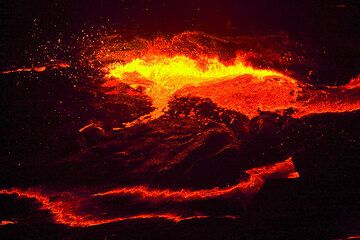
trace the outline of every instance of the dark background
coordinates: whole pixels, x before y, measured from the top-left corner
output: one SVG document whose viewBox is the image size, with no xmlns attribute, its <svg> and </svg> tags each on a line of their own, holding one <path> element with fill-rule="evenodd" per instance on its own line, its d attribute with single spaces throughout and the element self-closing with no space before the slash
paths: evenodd
<svg viewBox="0 0 360 240">
<path fill-rule="evenodd" d="M 1 42 L 1 69 L 34 64 L 35 55 L 40 55 L 34 51 L 39 45 L 59 40 L 65 41 L 81 34 L 90 35 L 101 32 L 108 33 L 115 31 L 125 31 L 134 35 L 143 35 L 150 36 L 158 34 L 172 34 L 188 30 L 196 30 L 214 34 L 229 36 L 233 35 L 256 34 L 261 35 L 268 34 L 285 33 L 297 40 L 308 43 L 313 47 L 312 51 L 319 63 L 320 67 L 317 71 L 316 82 L 334 85 L 344 84 L 358 74 L 360 53 L 358 45 L 359 41 L 359 1 L 288 1 L 284 0 L 268 1 L 264 0 L 250 1 L 226 0 L 222 1 L 206 0 L 186 0 L 180 1 L 138 0 L 124 1 L 106 0 L 102 1 L 84 0 L 73 1 L 67 0 L 57 0 L 53 1 L 37 0 L 31 1 L 21 0 L 17 1 L 3 0 L 1 4 L 1 34 L 3 38 Z"/>
</svg>

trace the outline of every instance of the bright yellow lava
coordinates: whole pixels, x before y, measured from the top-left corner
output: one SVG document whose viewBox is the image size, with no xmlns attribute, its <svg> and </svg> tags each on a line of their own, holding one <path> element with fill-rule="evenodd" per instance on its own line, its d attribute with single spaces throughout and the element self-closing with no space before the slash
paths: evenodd
<svg viewBox="0 0 360 240">
<path fill-rule="evenodd" d="M 276 71 L 255 69 L 250 66 L 246 66 L 240 59 L 236 59 L 235 64 L 227 66 L 222 63 L 216 58 L 204 58 L 200 60 L 194 60 L 182 55 L 170 58 L 163 56 L 157 56 L 148 61 L 143 59 L 136 58 L 130 62 L 123 65 L 119 63 L 114 64 L 110 66 L 109 77 L 115 77 L 121 80 L 132 81 L 126 77 L 128 73 L 136 73 L 140 77 L 149 80 L 161 88 L 166 89 L 169 94 L 172 94 L 186 85 L 197 85 L 201 83 L 222 79 L 225 80 L 237 76 L 247 74 L 260 78 L 268 76 L 284 76 Z"/>
<path fill-rule="evenodd" d="M 262 81 L 263 78 L 269 76 L 283 76 L 282 74 L 271 70 L 254 69 L 253 67 L 245 65 L 241 58 L 237 57 L 232 65 L 225 65 L 216 58 L 200 57 L 196 60 L 190 58 L 182 55 L 170 57 L 156 55 L 154 56 L 134 59 L 130 62 L 124 64 L 116 63 L 108 66 L 108 81 L 102 85 L 108 87 L 117 86 L 119 82 L 126 83 L 135 88 L 141 86 L 145 88 L 145 93 L 152 98 L 154 110 L 150 115 L 145 117 L 152 119 L 159 117 L 163 114 L 163 109 L 166 109 L 168 102 L 172 95 L 185 86 L 198 86 L 203 84 L 224 81 L 242 75 L 248 74 L 254 76 L 253 81 Z"/>
</svg>

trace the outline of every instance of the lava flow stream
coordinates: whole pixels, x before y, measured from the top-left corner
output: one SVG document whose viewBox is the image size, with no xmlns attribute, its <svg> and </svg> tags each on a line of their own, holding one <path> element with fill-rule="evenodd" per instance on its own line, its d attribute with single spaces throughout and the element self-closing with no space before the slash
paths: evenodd
<svg viewBox="0 0 360 240">
<path fill-rule="evenodd" d="M 208 85 L 217 82 L 228 80 L 240 75 L 249 75 L 254 76 L 255 81 L 260 82 L 264 81 L 264 77 L 280 77 L 291 83 L 293 88 L 297 88 L 297 83 L 292 79 L 285 76 L 278 72 L 271 70 L 256 69 L 244 63 L 239 56 L 232 65 L 227 65 L 221 62 L 216 58 L 207 58 L 205 55 L 202 59 L 195 60 L 183 55 L 179 55 L 171 57 L 156 55 L 141 59 L 137 58 L 128 63 L 122 65 L 118 63 L 113 64 L 108 67 L 107 81 L 101 86 L 106 87 L 112 87 L 116 86 L 121 82 L 126 83 L 135 88 L 140 86 L 145 88 L 146 94 L 152 98 L 155 111 L 151 113 L 151 118 L 156 118 L 163 114 L 163 109 L 167 108 L 167 104 L 172 95 L 186 86 L 197 86 Z M 221 89 L 214 89 L 214 91 L 221 91 Z"/>
<path fill-rule="evenodd" d="M 251 196 L 259 190 L 267 178 L 290 178 L 299 177 L 295 169 L 291 158 L 281 162 L 267 166 L 255 168 L 245 171 L 250 175 L 248 180 L 226 188 L 216 188 L 205 190 L 175 190 L 165 189 L 167 190 L 152 189 L 142 186 L 137 186 L 120 188 L 105 192 L 92 194 L 87 197 L 77 197 L 75 193 L 67 193 L 47 194 L 41 191 L 34 189 L 23 190 L 15 188 L 8 190 L 0 190 L 0 194 L 15 195 L 20 198 L 27 198 L 34 199 L 41 204 L 41 209 L 46 210 L 52 213 L 55 222 L 61 224 L 76 227 L 84 227 L 120 221 L 139 219 L 161 218 L 176 222 L 197 218 L 204 218 L 208 216 L 201 214 L 184 215 L 173 212 L 157 212 L 138 214 L 130 216 L 123 216 L 104 219 L 88 214 L 81 213 L 81 207 L 87 200 L 97 198 L 101 200 L 104 196 L 115 195 L 137 195 L 141 197 L 140 200 L 153 202 L 164 201 L 171 201 L 175 202 L 180 201 L 202 200 L 211 198 L 224 197 L 229 194 L 243 193 L 246 196 Z M 228 216 L 219 216 L 222 217 L 230 217 Z"/>
<path fill-rule="evenodd" d="M 159 55 L 153 55 L 149 53 L 140 58 L 135 58 L 125 63 L 116 62 L 108 65 L 105 69 L 107 76 L 103 87 L 115 89 L 121 83 L 125 83 L 136 89 L 140 87 L 144 89 L 144 93 L 152 98 L 154 110 L 150 115 L 150 120 L 162 115 L 167 106 L 169 100 L 173 97 L 186 97 L 193 96 L 205 98 L 209 98 L 220 107 L 240 112 L 252 118 L 259 114 L 259 110 L 275 112 L 293 108 L 295 112 L 292 117 L 300 117 L 311 114 L 335 112 L 348 112 L 360 109 L 359 84 L 359 78 L 352 80 L 348 85 L 337 87 L 326 87 L 322 89 L 303 83 L 276 71 L 269 69 L 256 69 L 244 61 L 242 56 L 238 55 L 233 62 L 223 63 L 217 58 L 201 55 L 196 60 L 181 54 L 173 56 Z M 119 94 L 116 90 L 106 92 L 110 94 Z"/>
<path fill-rule="evenodd" d="M 123 195 L 133 195 L 138 196 L 142 199 L 160 201 L 177 201 L 175 202 L 184 201 L 197 200 L 213 198 L 224 196 L 238 192 L 242 192 L 248 197 L 253 196 L 262 186 L 267 178 L 296 178 L 299 176 L 295 169 L 291 158 L 286 160 L 269 166 L 265 166 L 251 169 L 246 171 L 249 175 L 248 180 L 239 183 L 235 185 L 224 188 L 214 187 L 216 188 L 201 190 L 191 190 L 183 189 L 179 190 L 163 189 L 151 189 L 145 186 L 139 186 L 118 188 L 104 192 L 95 194 L 94 196 Z"/>
<path fill-rule="evenodd" d="M 69 198 L 71 199 L 54 200 L 53 198 L 59 197 L 57 194 L 53 195 L 51 194 L 49 195 L 33 189 L 23 190 L 14 188 L 9 190 L 0 190 L 0 194 L 11 195 L 15 195 L 20 198 L 27 198 L 35 200 L 42 205 L 40 209 L 48 211 L 52 214 L 54 219 L 55 223 L 69 226 L 74 227 L 85 227 L 92 226 L 114 222 L 129 220 L 144 219 L 158 218 L 162 218 L 171 221 L 178 222 L 183 220 L 187 220 L 197 218 L 202 218 L 207 217 L 203 215 L 183 216 L 173 213 L 147 213 L 130 216 L 110 218 L 108 219 L 99 219 L 95 217 L 90 214 L 83 214 L 77 213 L 76 209 L 81 207 L 81 203 L 87 199 L 77 199 Z"/>
</svg>

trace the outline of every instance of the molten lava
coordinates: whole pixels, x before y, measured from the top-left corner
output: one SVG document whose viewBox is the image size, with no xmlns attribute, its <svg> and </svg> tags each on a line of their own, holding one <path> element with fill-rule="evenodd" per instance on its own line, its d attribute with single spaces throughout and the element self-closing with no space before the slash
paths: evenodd
<svg viewBox="0 0 360 240">
<path fill-rule="evenodd" d="M 271 69 L 260 69 L 253 67 L 246 57 L 246 53 L 237 51 L 235 59 L 221 60 L 224 53 L 219 51 L 215 57 L 211 46 L 198 46 L 202 44 L 199 40 L 192 39 L 187 47 L 179 46 L 180 37 L 176 36 L 169 41 L 156 39 L 152 44 L 147 43 L 145 48 L 141 52 L 137 49 L 129 50 L 125 53 L 115 52 L 111 55 L 115 62 L 107 64 L 103 69 L 107 74 L 103 86 L 107 89 L 107 94 L 118 94 L 115 87 L 122 83 L 127 84 L 135 89 L 141 89 L 144 93 L 152 98 L 154 110 L 150 115 L 150 120 L 161 116 L 171 98 L 193 96 L 205 98 L 209 98 L 220 107 L 240 112 L 252 118 L 258 115 L 260 111 L 278 112 L 289 109 L 294 109 L 293 117 L 301 117 L 305 115 L 320 113 L 353 111 L 360 108 L 359 87 L 358 80 L 353 80 L 347 85 L 339 87 L 327 87 L 320 89 L 308 84 L 303 83 L 278 71 Z M 181 48 L 190 48 L 194 48 L 192 52 L 182 50 Z M 206 49 L 212 53 L 206 54 Z M 172 45 L 173 49 L 169 50 Z"/>
<path fill-rule="evenodd" d="M 157 128 L 149 124 L 143 128 L 125 128 L 114 126 L 110 123 L 99 125 L 92 121 L 78 130 L 80 153 L 46 167 L 60 166 L 56 173 L 86 174 L 91 175 L 95 170 L 104 173 L 99 179 L 85 178 L 92 180 L 77 188 L 71 186 L 58 192 L 54 188 L 57 178 L 47 186 L 48 178 L 37 187 L 22 189 L 16 187 L 0 190 L 0 194 L 35 200 L 40 205 L 40 209 L 50 212 L 55 223 L 75 227 L 85 227 L 114 222 L 131 220 L 160 218 L 175 222 L 192 219 L 210 217 L 212 213 L 203 212 L 193 209 L 190 204 L 214 200 L 228 200 L 234 197 L 245 196 L 245 201 L 252 198 L 269 178 L 299 178 L 291 158 L 281 162 L 246 170 L 247 179 L 239 181 L 240 172 L 244 174 L 244 169 L 235 168 L 234 185 L 221 185 L 226 187 L 220 187 L 217 183 L 195 190 L 193 185 L 185 185 L 178 184 L 176 189 L 161 187 L 161 181 L 156 188 L 148 184 L 158 174 L 161 180 L 166 181 L 172 176 L 184 174 L 189 169 L 193 170 L 192 174 L 202 176 L 200 171 L 214 158 L 218 162 L 209 164 L 209 168 L 234 163 L 223 161 L 223 156 L 235 161 L 242 161 L 233 156 L 241 152 L 256 133 L 252 133 L 249 119 L 243 116 L 249 126 L 242 140 L 223 122 L 216 122 L 226 134 L 210 131 L 215 124 L 214 119 L 206 119 L 206 129 L 210 132 L 202 137 L 194 118 L 187 118 L 189 127 L 184 133 L 178 130 L 186 125 L 174 125 L 175 119 L 170 113 Z M 113 101 L 123 101 L 108 95 L 126 94 L 131 100 L 146 96 L 151 98 L 154 111 L 147 115 L 152 110 L 147 110 L 133 118 L 143 116 L 127 125 L 155 119 L 166 113 L 169 101 L 179 97 L 193 97 L 209 99 L 219 107 L 228 110 L 233 110 L 250 118 L 258 116 L 260 111 L 287 112 L 298 118 L 311 114 L 335 112 L 348 112 L 360 109 L 360 77 L 353 79 L 347 85 L 335 87 L 310 85 L 274 69 L 257 67 L 245 56 L 249 53 L 236 51 L 229 54 L 220 49 L 214 42 L 224 44 L 230 41 L 197 33 L 188 42 L 182 42 L 182 34 L 174 36 L 170 41 L 161 38 L 151 41 L 141 40 L 138 46 L 130 45 L 124 48 L 116 45 L 98 60 L 97 70 L 102 69 L 97 79 L 103 80 L 101 87 L 108 96 L 96 91 L 90 96 L 99 95 L 103 101 L 96 110 L 108 104 L 103 110 L 105 117 L 112 115 Z M 17 72 L 43 72 L 50 68 L 66 68 L 70 66 L 66 62 L 32 68 L 22 68 L 1 72 L 5 74 Z M 229 141 L 224 147 L 214 152 L 210 151 L 229 137 L 236 140 Z M 83 158 L 90 161 L 84 163 L 90 165 L 72 171 L 72 167 L 82 163 Z M 1 220 L 0 225 L 16 224 L 22 220 L 13 221 Z M 215 217 L 234 218 L 238 217 L 217 212 Z M 89 118 L 100 116 L 102 112 L 93 111 Z M 120 132 L 113 135 L 107 131 L 108 127 Z M 115 209 L 124 202 L 128 209 Z M 113 112 L 127 110 L 122 105 Z M 261 144 L 251 151 L 262 151 Z M 165 139 L 157 149 L 155 142 Z M 172 162 L 169 157 L 177 155 L 176 161 Z M 134 104 L 136 112 L 141 104 Z M 144 173 L 148 178 L 136 177 Z M 99 87 L 99 81 L 95 81 L 95 88 Z M 290 150 L 287 156 L 291 155 L 296 151 Z M 191 141 L 195 134 L 199 139 Z M 122 130 L 130 132 L 122 135 Z M 87 116 L 90 111 L 85 107 Z M 103 177 L 112 181 L 103 181 Z M 169 131 L 165 126 L 171 126 Z M 158 163 L 166 162 L 164 166 Z M 100 182 L 94 185 L 95 180 Z"/>
<path fill-rule="evenodd" d="M 17 72 L 32 72 L 30 71 L 38 72 L 42 72 L 49 68 L 54 68 L 52 69 L 61 68 L 68 68 L 70 65 L 68 63 L 60 62 L 61 63 L 50 64 L 43 66 L 34 67 L 30 68 L 19 68 L 17 69 L 4 71 L 0 72 L 0 73 L 5 74 Z"/>
<path fill-rule="evenodd" d="M 250 169 L 245 172 L 249 174 L 249 179 L 232 186 L 225 188 L 219 188 L 217 187 L 212 189 L 198 190 L 191 190 L 183 189 L 179 190 L 161 189 L 151 189 L 145 186 L 139 186 L 119 188 L 104 192 L 95 194 L 94 196 L 123 195 L 137 195 L 142 199 L 160 201 L 187 201 L 205 199 L 220 197 L 240 192 L 245 193 L 246 197 L 250 197 L 258 191 L 264 183 L 267 178 L 296 178 L 299 176 L 294 167 L 291 158 L 281 162 L 277 163 L 273 165 Z"/>
<path fill-rule="evenodd" d="M 12 195 L 16 195 L 20 198 L 27 198 L 35 200 L 41 204 L 41 209 L 48 211 L 52 214 L 56 223 L 65 225 L 73 227 L 85 227 L 120 221 L 140 219 L 161 218 L 176 222 L 197 218 L 202 218 L 207 217 L 202 215 L 196 215 L 187 217 L 183 217 L 179 215 L 172 213 L 148 213 L 135 215 L 133 216 L 119 217 L 107 219 L 98 219 L 89 214 L 85 215 L 80 214 L 76 212 L 76 208 L 81 204 L 82 199 L 76 199 L 52 200 L 53 195 L 48 195 L 32 189 L 27 190 L 15 189 L 16 188 L 9 190 L 0 190 L 0 194 Z"/>
<path fill-rule="evenodd" d="M 161 111 L 166 107 L 169 100 L 172 95 L 185 86 L 199 86 L 203 84 L 210 84 L 213 82 L 221 82 L 238 76 L 247 74 L 256 77 L 256 81 L 261 82 L 263 77 L 272 76 L 284 77 L 276 71 L 255 69 L 241 61 L 240 57 L 235 60 L 234 64 L 230 65 L 226 65 L 215 58 L 210 58 L 204 57 L 199 60 L 195 60 L 182 55 L 178 55 L 173 57 L 159 56 L 155 55 L 146 60 L 137 58 L 123 65 L 118 63 L 109 66 L 108 78 L 114 77 L 116 79 L 107 81 L 103 86 L 106 87 L 116 86 L 118 79 L 126 83 L 135 88 L 141 86 L 146 87 L 146 92 L 153 100 L 153 105 L 156 109 L 152 115 L 155 117 L 161 115 Z M 287 81 L 293 81 L 289 79 Z"/>
<path fill-rule="evenodd" d="M 76 227 L 82 227 L 98 225 L 113 222 L 139 219 L 160 218 L 176 222 L 197 218 L 204 218 L 209 217 L 203 214 L 195 213 L 191 216 L 187 216 L 172 212 L 158 212 L 138 214 L 129 216 L 122 216 L 110 218 L 101 218 L 88 214 L 81 213 L 81 206 L 89 199 L 102 197 L 112 195 L 139 195 L 142 201 L 171 201 L 175 202 L 182 201 L 202 200 L 212 198 L 225 197 L 230 194 L 242 193 L 246 196 L 250 197 L 259 190 L 267 178 L 290 178 L 299 177 L 295 169 L 291 158 L 284 161 L 268 166 L 250 169 L 246 172 L 250 175 L 247 181 L 225 188 L 216 188 L 205 190 L 172 190 L 168 189 L 164 190 L 152 189 L 142 186 L 127 187 L 115 189 L 110 191 L 99 193 L 94 193 L 88 196 L 76 196 L 75 193 L 64 193 L 50 194 L 34 189 L 23 190 L 15 188 L 8 190 L 0 190 L 0 194 L 15 195 L 20 198 L 26 198 L 33 199 L 41 204 L 41 209 L 51 212 L 56 223 Z M 235 217 L 226 215 L 220 217 L 233 218 Z"/>
</svg>

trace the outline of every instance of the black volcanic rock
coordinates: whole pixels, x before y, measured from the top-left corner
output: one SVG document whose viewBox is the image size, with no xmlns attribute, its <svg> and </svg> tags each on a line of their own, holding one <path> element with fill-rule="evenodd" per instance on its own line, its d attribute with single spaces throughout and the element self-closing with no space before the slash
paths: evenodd
<svg viewBox="0 0 360 240">
<path fill-rule="evenodd" d="M 92 122 L 100 121 L 106 127 L 121 126 L 125 122 L 133 120 L 151 111 L 151 103 L 148 98 L 140 96 L 136 97 L 129 96 L 125 93 L 114 96 L 104 94 L 99 86 L 102 80 L 99 71 L 82 67 L 70 67 L 65 69 L 47 69 L 43 72 L 19 72 L 0 74 L 1 99 L 0 108 L 0 134 L 2 143 L 0 149 L 0 173 L 1 184 L 10 186 L 15 183 L 30 184 L 38 178 L 38 168 L 50 162 L 61 159 L 72 153 L 80 150 L 77 141 L 79 129 Z"/>
<path fill-rule="evenodd" d="M 355 126 L 355 123 L 360 121 L 360 111 L 350 113 L 316 115 L 307 117 L 303 119 L 303 132 L 306 133 L 309 142 L 306 145 L 306 151 L 300 151 L 293 160 L 301 176 L 305 179 L 312 179 L 318 181 L 355 181 L 359 179 L 360 165 L 360 133 Z"/>
<path fill-rule="evenodd" d="M 308 239 L 337 239 L 343 237 L 345 232 L 348 235 L 355 235 L 360 230 L 358 222 L 360 214 L 358 203 L 359 197 L 359 191 L 354 184 L 345 186 L 343 182 L 328 181 L 328 184 L 320 184 L 314 180 L 307 181 L 300 178 L 293 180 L 283 179 L 269 180 L 251 202 L 246 214 L 248 230 L 258 237 L 254 239 L 263 239 L 270 235 L 280 239 L 303 239 L 304 235 Z M 355 191 L 348 191 L 351 187 Z"/>
<path fill-rule="evenodd" d="M 242 143 L 225 125 L 208 120 L 203 120 L 195 118 L 175 118 L 163 117 L 146 124 L 124 129 L 107 137 L 105 141 L 91 147 L 87 147 L 63 160 L 50 165 L 50 169 L 62 173 L 51 176 L 46 181 L 63 184 L 93 184 L 116 183 L 122 184 L 129 183 L 142 183 L 179 188 L 180 187 L 204 188 L 215 186 L 221 186 L 236 183 L 242 178 L 241 171 L 247 165 L 246 160 L 240 161 L 239 149 Z M 227 171 L 227 175 L 220 175 L 222 171 Z M 73 179 L 69 176 L 78 176 Z M 56 176 L 62 177 L 57 180 Z"/>
</svg>

